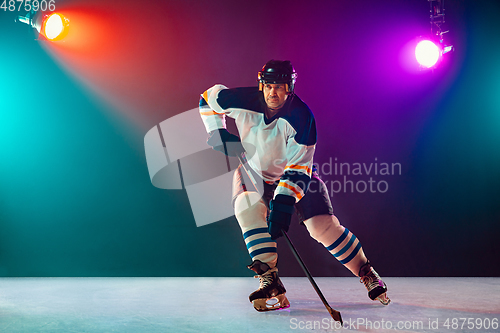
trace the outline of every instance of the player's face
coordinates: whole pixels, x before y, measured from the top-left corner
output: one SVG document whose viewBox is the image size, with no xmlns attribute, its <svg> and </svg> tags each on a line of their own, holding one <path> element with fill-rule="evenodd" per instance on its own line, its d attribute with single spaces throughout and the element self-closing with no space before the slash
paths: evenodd
<svg viewBox="0 0 500 333">
<path fill-rule="evenodd" d="M 281 108 L 284 104 L 287 98 L 286 85 L 281 83 L 275 84 L 266 83 L 263 88 L 263 92 L 265 101 L 267 105 L 270 109 L 277 109 Z"/>
</svg>

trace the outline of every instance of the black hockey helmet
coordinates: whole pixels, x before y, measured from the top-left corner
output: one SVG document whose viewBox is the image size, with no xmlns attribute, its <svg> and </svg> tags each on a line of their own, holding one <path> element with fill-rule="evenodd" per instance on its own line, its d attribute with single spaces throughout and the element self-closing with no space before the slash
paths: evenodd
<svg viewBox="0 0 500 333">
<path fill-rule="evenodd" d="M 264 66 L 261 71 L 258 72 L 259 89 L 262 90 L 265 83 L 285 83 L 287 86 L 287 93 L 291 96 L 294 92 L 294 90 L 297 74 L 294 69 L 289 60 L 282 61 L 280 60 L 269 60 Z"/>
</svg>

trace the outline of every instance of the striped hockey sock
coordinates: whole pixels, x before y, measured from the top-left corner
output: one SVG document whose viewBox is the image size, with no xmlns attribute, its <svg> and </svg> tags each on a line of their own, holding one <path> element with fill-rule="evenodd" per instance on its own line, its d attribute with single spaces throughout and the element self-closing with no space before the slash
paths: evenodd
<svg viewBox="0 0 500 333">
<path fill-rule="evenodd" d="M 275 266 L 275 262 L 277 258 L 277 251 L 276 242 L 271 239 L 267 226 L 264 228 L 257 228 L 251 229 L 243 233 L 243 235 L 249 254 L 253 260 L 259 260 L 268 264 L 271 268 Z"/>
<path fill-rule="evenodd" d="M 242 231 L 243 237 L 252 260 L 259 260 L 268 264 L 272 268 L 276 266 L 277 260 L 277 246 L 276 242 L 272 240 L 268 231 L 268 227 L 266 219 L 267 211 L 266 206 L 257 193 L 253 192 L 245 192 L 237 197 L 235 201 L 235 215 Z M 248 202 L 252 202 L 251 206 L 248 205 Z"/>
<path fill-rule="evenodd" d="M 360 267 L 367 262 L 366 256 L 365 256 L 360 242 L 355 235 L 346 228 L 341 225 L 337 218 L 333 215 L 319 215 L 321 216 L 316 216 L 304 222 L 311 236 L 316 240 L 325 246 L 330 253 L 356 276 L 358 275 Z"/>
<path fill-rule="evenodd" d="M 361 249 L 361 244 L 355 235 L 350 232 L 347 228 L 344 228 L 344 231 L 333 243 L 326 247 L 328 251 L 344 265 L 348 265 L 359 253 Z"/>
</svg>

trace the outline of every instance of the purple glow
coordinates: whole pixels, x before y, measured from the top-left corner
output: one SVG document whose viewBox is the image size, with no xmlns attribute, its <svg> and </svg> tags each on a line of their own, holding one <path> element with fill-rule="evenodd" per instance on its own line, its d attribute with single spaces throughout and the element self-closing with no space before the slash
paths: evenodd
<svg viewBox="0 0 500 333">
<path fill-rule="evenodd" d="M 415 55 L 417 60 L 419 64 L 425 67 L 429 68 L 435 65 L 439 59 L 440 55 L 440 48 L 436 44 L 429 40 L 423 40 L 416 45 L 415 51 Z"/>
</svg>

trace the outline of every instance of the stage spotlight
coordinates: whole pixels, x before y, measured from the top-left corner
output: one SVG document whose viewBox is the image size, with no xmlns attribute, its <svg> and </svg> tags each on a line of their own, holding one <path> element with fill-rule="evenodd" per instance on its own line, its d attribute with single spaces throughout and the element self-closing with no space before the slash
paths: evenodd
<svg viewBox="0 0 500 333">
<path fill-rule="evenodd" d="M 54 40 L 63 35 L 65 28 L 65 17 L 60 14 L 56 13 L 54 13 L 47 17 L 47 18 L 44 24 L 44 28 L 43 30 L 46 37 L 50 40 Z"/>
<path fill-rule="evenodd" d="M 50 14 L 46 14 L 42 12 L 37 12 L 31 11 L 25 16 L 18 16 L 16 21 L 24 23 L 29 25 L 32 27 L 38 32 L 39 36 L 41 35 L 48 40 L 54 41 L 58 40 L 62 40 L 66 35 L 68 31 L 69 27 L 69 20 L 63 15 L 59 13 L 51 12 Z"/>
<path fill-rule="evenodd" d="M 441 60 L 443 55 L 453 50 L 453 46 L 443 46 L 442 41 L 434 41 L 431 39 L 422 39 L 417 44 L 415 48 L 415 56 L 417 61 L 421 67 L 427 68 L 431 68 L 435 66 Z"/>
<path fill-rule="evenodd" d="M 421 66 L 428 68 L 433 67 L 437 63 L 440 58 L 442 52 L 440 46 L 436 45 L 436 44 L 429 40 L 421 40 L 417 45 L 415 49 L 415 55 L 418 62 Z"/>
</svg>

